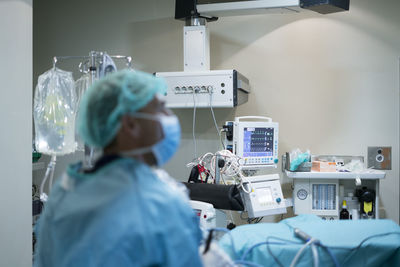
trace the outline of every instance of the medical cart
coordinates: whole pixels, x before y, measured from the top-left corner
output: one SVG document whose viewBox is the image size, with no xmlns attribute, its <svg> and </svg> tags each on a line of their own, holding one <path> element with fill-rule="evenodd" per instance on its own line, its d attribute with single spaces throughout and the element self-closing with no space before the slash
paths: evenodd
<svg viewBox="0 0 400 267">
<path fill-rule="evenodd" d="M 372 210 L 369 215 L 364 217 L 372 218 L 379 218 L 379 188 L 380 180 L 385 178 L 385 172 L 377 170 L 369 169 L 361 172 L 293 172 L 286 170 L 285 172 L 288 178 L 292 178 L 294 188 L 293 192 L 294 212 L 296 215 L 303 214 L 315 214 L 327 220 L 335 220 L 339 218 L 339 214 L 342 207 L 342 200 L 349 200 L 353 202 L 352 210 L 359 209 L 359 214 L 354 214 L 353 219 L 362 218 L 363 213 L 360 207 L 363 207 L 359 201 L 357 204 L 357 197 L 355 192 L 363 193 L 367 189 L 374 196 L 373 200 L 366 202 L 365 210 L 370 205 Z"/>
</svg>

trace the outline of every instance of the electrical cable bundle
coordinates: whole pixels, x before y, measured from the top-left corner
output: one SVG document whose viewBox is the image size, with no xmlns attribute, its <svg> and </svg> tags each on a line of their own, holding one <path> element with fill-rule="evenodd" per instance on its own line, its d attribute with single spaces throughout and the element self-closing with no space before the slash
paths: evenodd
<svg viewBox="0 0 400 267">
<path fill-rule="evenodd" d="M 191 162 L 187 164 L 187 167 L 191 167 L 199 165 L 203 166 L 210 171 L 210 174 L 215 181 L 216 165 L 219 159 L 223 160 L 223 167 L 219 166 L 219 173 L 222 180 L 225 185 L 229 183 L 223 178 L 225 177 L 232 181 L 231 183 L 238 184 L 242 188 L 245 193 L 251 193 L 252 189 L 251 183 L 243 174 L 241 168 L 242 162 L 242 158 L 234 154 L 228 150 L 222 150 L 215 153 L 209 152 Z M 246 182 L 249 186 L 243 186 Z"/>
</svg>

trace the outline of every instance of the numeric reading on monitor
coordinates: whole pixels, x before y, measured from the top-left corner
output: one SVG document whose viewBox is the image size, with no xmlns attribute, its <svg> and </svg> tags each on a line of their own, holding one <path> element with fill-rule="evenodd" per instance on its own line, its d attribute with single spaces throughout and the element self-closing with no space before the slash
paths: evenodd
<svg viewBox="0 0 400 267">
<path fill-rule="evenodd" d="M 233 128 L 232 147 L 235 154 L 243 159 L 242 164 L 247 168 L 276 167 L 278 162 L 279 125 L 277 122 L 272 122 L 272 119 L 265 117 L 258 117 L 246 116 L 244 117 L 239 117 L 235 118 L 235 122 L 233 124 Z M 257 121 L 245 121 L 248 120 L 254 120 L 257 119 Z M 229 130 L 229 124 L 225 127 Z M 228 146 L 229 142 L 227 142 Z"/>
<path fill-rule="evenodd" d="M 257 128 L 249 127 L 244 129 L 244 138 L 243 157 L 273 157 L 274 132 L 274 128 Z"/>
</svg>

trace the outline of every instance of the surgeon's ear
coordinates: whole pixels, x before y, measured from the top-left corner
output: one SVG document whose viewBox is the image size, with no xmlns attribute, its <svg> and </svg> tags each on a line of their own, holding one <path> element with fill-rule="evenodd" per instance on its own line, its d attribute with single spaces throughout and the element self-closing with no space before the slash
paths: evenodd
<svg viewBox="0 0 400 267">
<path fill-rule="evenodd" d="M 121 119 L 121 131 L 126 134 L 133 135 L 134 137 L 139 136 L 140 132 L 139 125 L 136 119 L 128 115 L 123 115 Z"/>
</svg>

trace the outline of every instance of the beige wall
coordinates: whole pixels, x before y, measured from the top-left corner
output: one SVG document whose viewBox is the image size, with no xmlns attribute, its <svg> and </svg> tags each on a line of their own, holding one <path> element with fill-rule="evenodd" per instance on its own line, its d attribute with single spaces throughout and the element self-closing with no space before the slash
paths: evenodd
<svg viewBox="0 0 400 267">
<path fill-rule="evenodd" d="M 352 0 L 350 11 L 324 16 L 314 13 L 286 14 L 228 17 L 209 24 L 211 35 L 211 69 L 237 69 L 250 79 L 253 91 L 248 102 L 234 110 L 224 109 L 215 110 L 219 125 L 239 115 L 268 115 L 280 123 L 280 154 L 294 148 L 309 149 L 315 154 L 327 154 L 366 155 L 368 146 L 393 146 L 393 169 L 382 183 L 380 195 L 388 218 L 399 222 L 399 68 L 400 46 L 400 3 L 395 0 L 378 1 L 368 0 Z M 132 55 L 137 68 L 150 72 L 182 70 L 182 28 L 184 23 L 173 19 L 174 0 L 131 1 L 103 1 L 42 1 L 35 3 L 34 16 L 34 77 L 50 68 L 52 55 L 85 55 L 91 50 L 105 50 L 112 54 Z M 189 172 L 185 165 L 192 156 L 192 110 L 180 110 L 176 112 L 181 120 L 183 128 L 183 141 L 180 151 L 167 168 L 176 179 L 185 180 Z M 197 130 L 199 153 L 217 150 L 219 142 L 213 127 L 210 111 L 206 109 L 198 111 Z M 63 65 L 67 69 L 76 69 L 76 63 Z M 283 177 L 283 183 L 288 184 L 290 180 Z"/>
<path fill-rule="evenodd" d="M 0 120 L 3 126 L 0 132 L 0 146 L 1 150 L 0 159 L 1 172 L 0 185 L 1 190 L 0 197 L 0 266 L 27 267 L 32 265 L 32 215 L 31 189 L 32 161 L 31 157 L 32 149 L 32 110 L 31 106 L 32 96 L 32 0 L 9 0 L 0 2 L 0 56 L 1 60 L 0 69 L 0 77 L 1 83 L 0 88 L 2 95 L 0 99 Z"/>
</svg>

